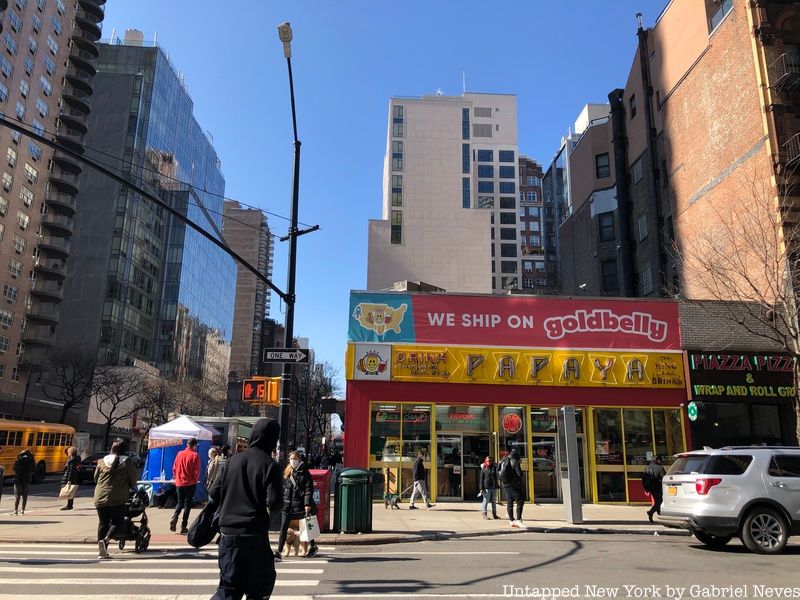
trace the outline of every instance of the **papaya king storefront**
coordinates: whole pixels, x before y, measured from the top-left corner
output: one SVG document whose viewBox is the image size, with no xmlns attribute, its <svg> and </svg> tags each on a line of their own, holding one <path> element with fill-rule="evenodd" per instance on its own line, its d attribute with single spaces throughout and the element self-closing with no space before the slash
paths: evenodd
<svg viewBox="0 0 800 600">
<path fill-rule="evenodd" d="M 347 387 L 345 465 L 372 469 L 386 494 L 410 495 L 413 462 L 421 451 L 427 471 L 427 486 L 434 500 L 475 500 L 479 491 L 480 465 L 487 455 L 498 461 L 515 448 L 521 455 L 528 501 L 557 502 L 561 500 L 558 412 L 562 406 L 575 406 L 582 495 L 587 502 L 629 503 L 646 501 L 640 476 L 655 454 L 667 458 L 688 447 L 681 406 L 687 399 L 677 304 L 669 301 L 582 299 L 573 298 L 390 292 L 351 292 L 346 367 Z"/>
</svg>

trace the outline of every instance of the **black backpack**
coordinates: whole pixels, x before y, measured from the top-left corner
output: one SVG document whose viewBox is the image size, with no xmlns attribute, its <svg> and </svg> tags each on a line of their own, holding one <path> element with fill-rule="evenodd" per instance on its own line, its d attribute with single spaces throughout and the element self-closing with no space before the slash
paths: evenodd
<svg viewBox="0 0 800 600">
<path fill-rule="evenodd" d="M 516 479 L 514 469 L 510 462 L 510 457 L 505 457 L 501 462 L 498 471 L 498 478 L 501 483 L 508 484 L 512 484 Z"/>
<path fill-rule="evenodd" d="M 657 479 L 651 472 L 645 471 L 642 475 L 641 479 L 644 490 L 649 493 L 652 493 L 655 488 L 657 487 L 658 483 Z"/>
</svg>

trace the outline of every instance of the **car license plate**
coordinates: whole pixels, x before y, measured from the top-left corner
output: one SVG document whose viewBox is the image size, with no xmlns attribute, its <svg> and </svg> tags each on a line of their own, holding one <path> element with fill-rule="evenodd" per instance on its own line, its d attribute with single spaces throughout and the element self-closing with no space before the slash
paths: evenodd
<svg viewBox="0 0 800 600">
<path fill-rule="evenodd" d="M 676 496 L 677 494 L 677 486 L 668 486 L 668 495 L 671 496 Z"/>
</svg>

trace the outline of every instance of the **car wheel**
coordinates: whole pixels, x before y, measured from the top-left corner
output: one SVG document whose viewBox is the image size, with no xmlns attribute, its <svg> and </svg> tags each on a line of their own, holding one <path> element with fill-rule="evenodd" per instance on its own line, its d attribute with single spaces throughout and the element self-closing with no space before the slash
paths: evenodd
<svg viewBox="0 0 800 600">
<path fill-rule="evenodd" d="M 705 545 L 714 548 L 721 548 L 730 542 L 733 537 L 732 535 L 728 536 L 719 536 L 696 530 L 692 530 L 692 533 L 696 539 Z"/>
<path fill-rule="evenodd" d="M 788 537 L 788 528 L 784 519 L 776 510 L 765 507 L 759 507 L 751 511 L 746 517 L 743 524 L 741 536 L 743 544 L 751 551 L 762 554 L 777 554 L 783 551 L 787 543 Z"/>
<path fill-rule="evenodd" d="M 44 462 L 40 461 L 36 466 L 33 477 L 33 483 L 39 483 L 43 481 L 45 477 L 46 473 L 46 466 Z"/>
</svg>

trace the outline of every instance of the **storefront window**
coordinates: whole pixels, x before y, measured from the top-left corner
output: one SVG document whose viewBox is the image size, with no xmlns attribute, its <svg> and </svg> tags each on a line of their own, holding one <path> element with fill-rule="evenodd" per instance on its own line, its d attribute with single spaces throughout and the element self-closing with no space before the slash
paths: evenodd
<svg viewBox="0 0 800 600">
<path fill-rule="evenodd" d="M 679 410 L 653 410 L 653 426 L 655 437 L 655 450 L 656 454 L 662 457 L 662 461 L 665 467 L 672 464 L 674 455 L 685 450 L 683 442 L 683 437 Z"/>
<path fill-rule="evenodd" d="M 651 423 L 650 409 L 624 409 L 623 414 L 625 437 L 625 454 L 627 467 L 641 467 L 640 471 L 652 460 L 654 451 L 653 445 Z"/>
<path fill-rule="evenodd" d="M 527 457 L 527 444 L 524 407 L 501 407 L 499 413 L 499 425 L 498 430 L 500 459 L 513 449 L 517 450 L 521 458 Z M 527 468 L 527 461 L 523 461 L 523 468 Z"/>
<path fill-rule="evenodd" d="M 431 442 L 430 438 L 431 424 L 431 405 L 417 405 L 405 404 L 402 428 L 402 445 L 403 449 L 402 458 L 402 488 L 406 489 L 413 484 L 413 477 L 412 466 L 419 452 L 423 453 L 427 473 L 426 484 L 430 491 Z"/>
<path fill-rule="evenodd" d="M 622 444 L 622 427 L 620 409 L 601 409 L 594 411 L 595 460 L 597 465 L 623 465 Z"/>
<path fill-rule="evenodd" d="M 557 426 L 558 408 L 541 408 L 535 407 L 531 409 L 531 426 L 533 434 L 557 433 Z M 575 410 L 576 426 L 576 432 L 579 434 L 583 433 L 583 411 L 579 408 Z"/>
<path fill-rule="evenodd" d="M 399 459 L 400 449 L 401 423 L 401 404 L 377 404 L 372 406 L 371 417 L 370 452 L 370 461 L 395 461 Z"/>
<path fill-rule="evenodd" d="M 440 405 L 436 405 L 436 431 L 443 431 L 472 432 L 488 432 L 490 428 L 489 423 L 489 406 Z"/>
<path fill-rule="evenodd" d="M 603 502 L 626 502 L 626 482 L 624 472 L 597 472 L 597 479 L 598 501 Z"/>
</svg>

